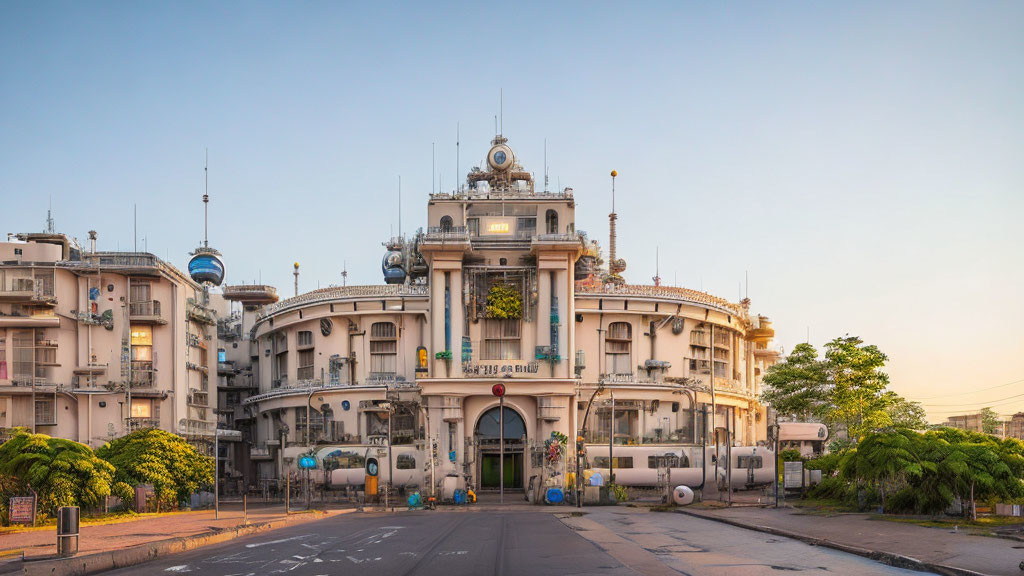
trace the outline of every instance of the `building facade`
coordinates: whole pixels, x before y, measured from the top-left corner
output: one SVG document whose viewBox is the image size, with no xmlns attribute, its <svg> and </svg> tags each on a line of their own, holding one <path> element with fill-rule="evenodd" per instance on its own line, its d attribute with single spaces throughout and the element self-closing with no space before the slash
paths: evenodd
<svg viewBox="0 0 1024 576">
<path fill-rule="evenodd" d="M 0 244 L 0 429 L 23 427 L 41 433 L 75 440 L 95 447 L 138 428 L 156 427 L 183 435 L 201 447 L 209 447 L 215 427 L 216 396 L 209 380 L 216 369 L 216 318 L 203 288 L 171 265 L 149 253 L 96 251 L 95 232 L 90 232 L 90 249 L 84 250 L 75 241 L 53 231 L 17 235 Z"/>
<path fill-rule="evenodd" d="M 666 286 L 624 284 L 619 274 L 626 264 L 614 257 L 614 235 L 609 267 L 602 267 L 600 247 L 575 228 L 574 190 L 538 191 L 502 136 L 493 140 L 486 166 L 472 169 L 463 188 L 429 197 L 427 226 L 411 236 L 389 239 L 382 267 L 385 285 L 321 289 L 262 307 L 250 328 L 252 391 L 233 418 L 250 420 L 252 484 L 278 483 L 287 474 L 295 474 L 300 454 L 314 454 L 320 463 L 315 479 L 331 487 L 362 489 L 367 458 L 381 456 L 381 480 L 449 495 L 457 488 L 524 490 L 535 495 L 545 486 L 563 484 L 575 469 L 577 431 L 583 434 L 586 467 L 628 485 L 655 486 L 670 478 L 702 487 L 730 481 L 737 487 L 770 481 L 766 410 L 757 400 L 763 372 L 778 359 L 769 319 L 749 313 L 749 300 L 736 303 L 698 291 Z M 740 472 L 725 473 L 727 457 Z M 503 385 L 503 401 L 494 394 L 495 384 Z"/>
</svg>

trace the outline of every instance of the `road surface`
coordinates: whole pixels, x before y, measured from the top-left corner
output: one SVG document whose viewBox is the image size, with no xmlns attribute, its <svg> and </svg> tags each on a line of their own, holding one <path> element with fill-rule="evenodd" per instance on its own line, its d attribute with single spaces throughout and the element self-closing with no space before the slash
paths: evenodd
<svg viewBox="0 0 1024 576">
<path fill-rule="evenodd" d="M 709 521 L 671 513 L 651 513 L 625 508 L 591 509 L 582 517 L 551 513 L 551 508 L 534 511 L 496 511 L 478 510 L 345 515 L 288 527 L 166 557 L 111 573 L 123 575 L 166 576 L 177 574 L 232 576 L 261 576 L 281 573 L 290 576 L 347 575 L 429 575 L 434 576 L 537 575 L 567 576 L 578 575 L 634 576 L 638 574 L 777 574 L 781 571 L 800 571 L 807 574 L 919 574 L 878 564 L 862 558 Z"/>
</svg>

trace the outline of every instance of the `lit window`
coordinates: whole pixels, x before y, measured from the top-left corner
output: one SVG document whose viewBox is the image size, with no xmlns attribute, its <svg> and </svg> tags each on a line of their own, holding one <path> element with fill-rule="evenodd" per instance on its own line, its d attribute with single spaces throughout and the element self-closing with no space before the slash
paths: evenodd
<svg viewBox="0 0 1024 576">
<path fill-rule="evenodd" d="M 152 413 L 152 408 L 151 403 L 136 401 L 131 404 L 131 417 L 136 418 L 150 418 Z"/>
<path fill-rule="evenodd" d="M 483 360 L 517 360 L 521 359 L 520 319 L 486 319 L 484 325 L 484 339 Z"/>
<path fill-rule="evenodd" d="M 152 329 L 144 326 L 133 326 L 131 329 L 131 346 L 152 346 L 153 344 Z"/>
</svg>

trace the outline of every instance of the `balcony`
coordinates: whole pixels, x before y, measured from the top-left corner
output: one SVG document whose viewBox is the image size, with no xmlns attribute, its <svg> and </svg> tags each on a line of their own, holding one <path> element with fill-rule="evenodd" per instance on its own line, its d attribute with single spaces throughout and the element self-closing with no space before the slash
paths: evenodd
<svg viewBox="0 0 1024 576">
<path fill-rule="evenodd" d="M 56 304 L 56 298 L 53 292 L 52 276 L 48 283 L 34 278 L 12 278 L 8 281 L 0 283 L 0 301 L 15 303 L 29 303 L 52 306 Z"/>
<path fill-rule="evenodd" d="M 155 370 L 152 362 L 131 361 L 131 376 L 130 380 L 132 390 L 139 389 L 153 388 L 155 381 Z"/>
<path fill-rule="evenodd" d="M 187 299 L 186 313 L 188 318 L 193 321 L 201 324 L 216 325 L 216 318 L 214 312 L 193 298 Z"/>
<path fill-rule="evenodd" d="M 151 428 L 160 428 L 160 419 L 154 418 L 132 417 L 127 419 L 127 425 L 129 430 L 132 431 Z"/>
<path fill-rule="evenodd" d="M 190 405 L 205 407 L 209 406 L 209 395 L 207 391 L 195 390 L 194 389 L 189 391 L 187 400 Z"/>
<path fill-rule="evenodd" d="M 38 313 L 26 314 L 19 313 L 15 314 L 6 314 L 0 313 L 0 328 L 36 328 L 59 327 L 60 323 L 59 318 L 55 315 L 51 313 L 42 314 Z"/>
<path fill-rule="evenodd" d="M 137 324 L 156 324 L 163 325 L 167 324 L 167 320 L 162 317 L 160 301 L 152 300 L 150 301 L 141 301 L 129 303 L 129 317 L 131 322 Z"/>
<path fill-rule="evenodd" d="M 270 460 L 271 456 L 270 449 L 265 446 L 251 446 L 250 449 L 250 459 L 255 461 L 260 460 Z"/>
<path fill-rule="evenodd" d="M 426 233 L 423 237 L 423 241 L 433 243 L 438 242 L 442 243 L 449 242 L 468 242 L 470 238 L 470 234 L 468 230 L 465 226 L 454 226 L 450 227 L 429 227 Z"/>
</svg>

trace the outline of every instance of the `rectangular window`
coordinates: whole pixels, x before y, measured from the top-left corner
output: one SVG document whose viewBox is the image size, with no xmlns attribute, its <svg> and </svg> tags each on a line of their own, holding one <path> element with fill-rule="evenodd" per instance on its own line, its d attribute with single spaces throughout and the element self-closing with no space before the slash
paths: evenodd
<svg viewBox="0 0 1024 576">
<path fill-rule="evenodd" d="M 648 468 L 652 469 L 665 468 L 684 468 L 689 467 L 689 463 L 688 458 L 685 454 L 681 457 L 676 454 L 667 453 L 662 455 L 654 455 L 648 456 Z"/>
<path fill-rule="evenodd" d="M 152 328 L 146 326 L 131 326 L 131 346 L 153 346 Z"/>
<path fill-rule="evenodd" d="M 631 359 L 631 325 L 626 322 L 615 322 L 609 325 L 606 337 L 606 348 L 607 374 L 633 374 L 633 369 Z"/>
<path fill-rule="evenodd" d="M 390 322 L 378 322 L 371 325 L 370 342 L 370 372 L 380 374 L 395 374 L 397 370 L 397 332 L 395 324 Z"/>
<path fill-rule="evenodd" d="M 763 463 L 762 456 L 758 456 L 740 455 L 738 459 L 737 467 L 741 469 L 758 468 L 763 468 Z"/>
<path fill-rule="evenodd" d="M 34 345 L 35 339 L 34 330 L 16 330 L 13 334 L 13 374 L 12 379 L 16 380 L 20 382 L 31 383 L 35 376 L 34 361 Z"/>
<path fill-rule="evenodd" d="M 299 331 L 297 334 L 297 347 L 300 349 L 308 347 L 313 347 L 313 335 L 312 331 Z"/>
<path fill-rule="evenodd" d="M 416 465 L 414 456 L 407 454 L 401 454 L 396 457 L 396 469 L 401 470 L 411 470 L 415 469 Z"/>
<path fill-rule="evenodd" d="M 629 469 L 633 468 L 633 457 L 629 456 L 623 457 L 615 456 L 612 460 L 615 469 Z M 603 468 L 607 470 L 609 457 L 599 456 L 593 458 L 592 466 L 595 468 Z"/>
<path fill-rule="evenodd" d="M 487 360 L 521 360 L 521 319 L 485 319 L 484 326 L 484 341 L 482 359 Z"/>
<path fill-rule="evenodd" d="M 37 398 L 35 402 L 35 418 L 36 424 L 43 425 L 56 425 L 56 404 L 55 399 L 47 398 Z"/>
<path fill-rule="evenodd" d="M 152 406 L 150 402 L 136 400 L 132 402 L 131 409 L 131 418 L 152 418 Z"/>
<path fill-rule="evenodd" d="M 299 350 L 297 357 L 297 380 L 309 380 L 313 379 L 314 372 L 314 350 L 309 349 L 307 350 Z"/>
</svg>

